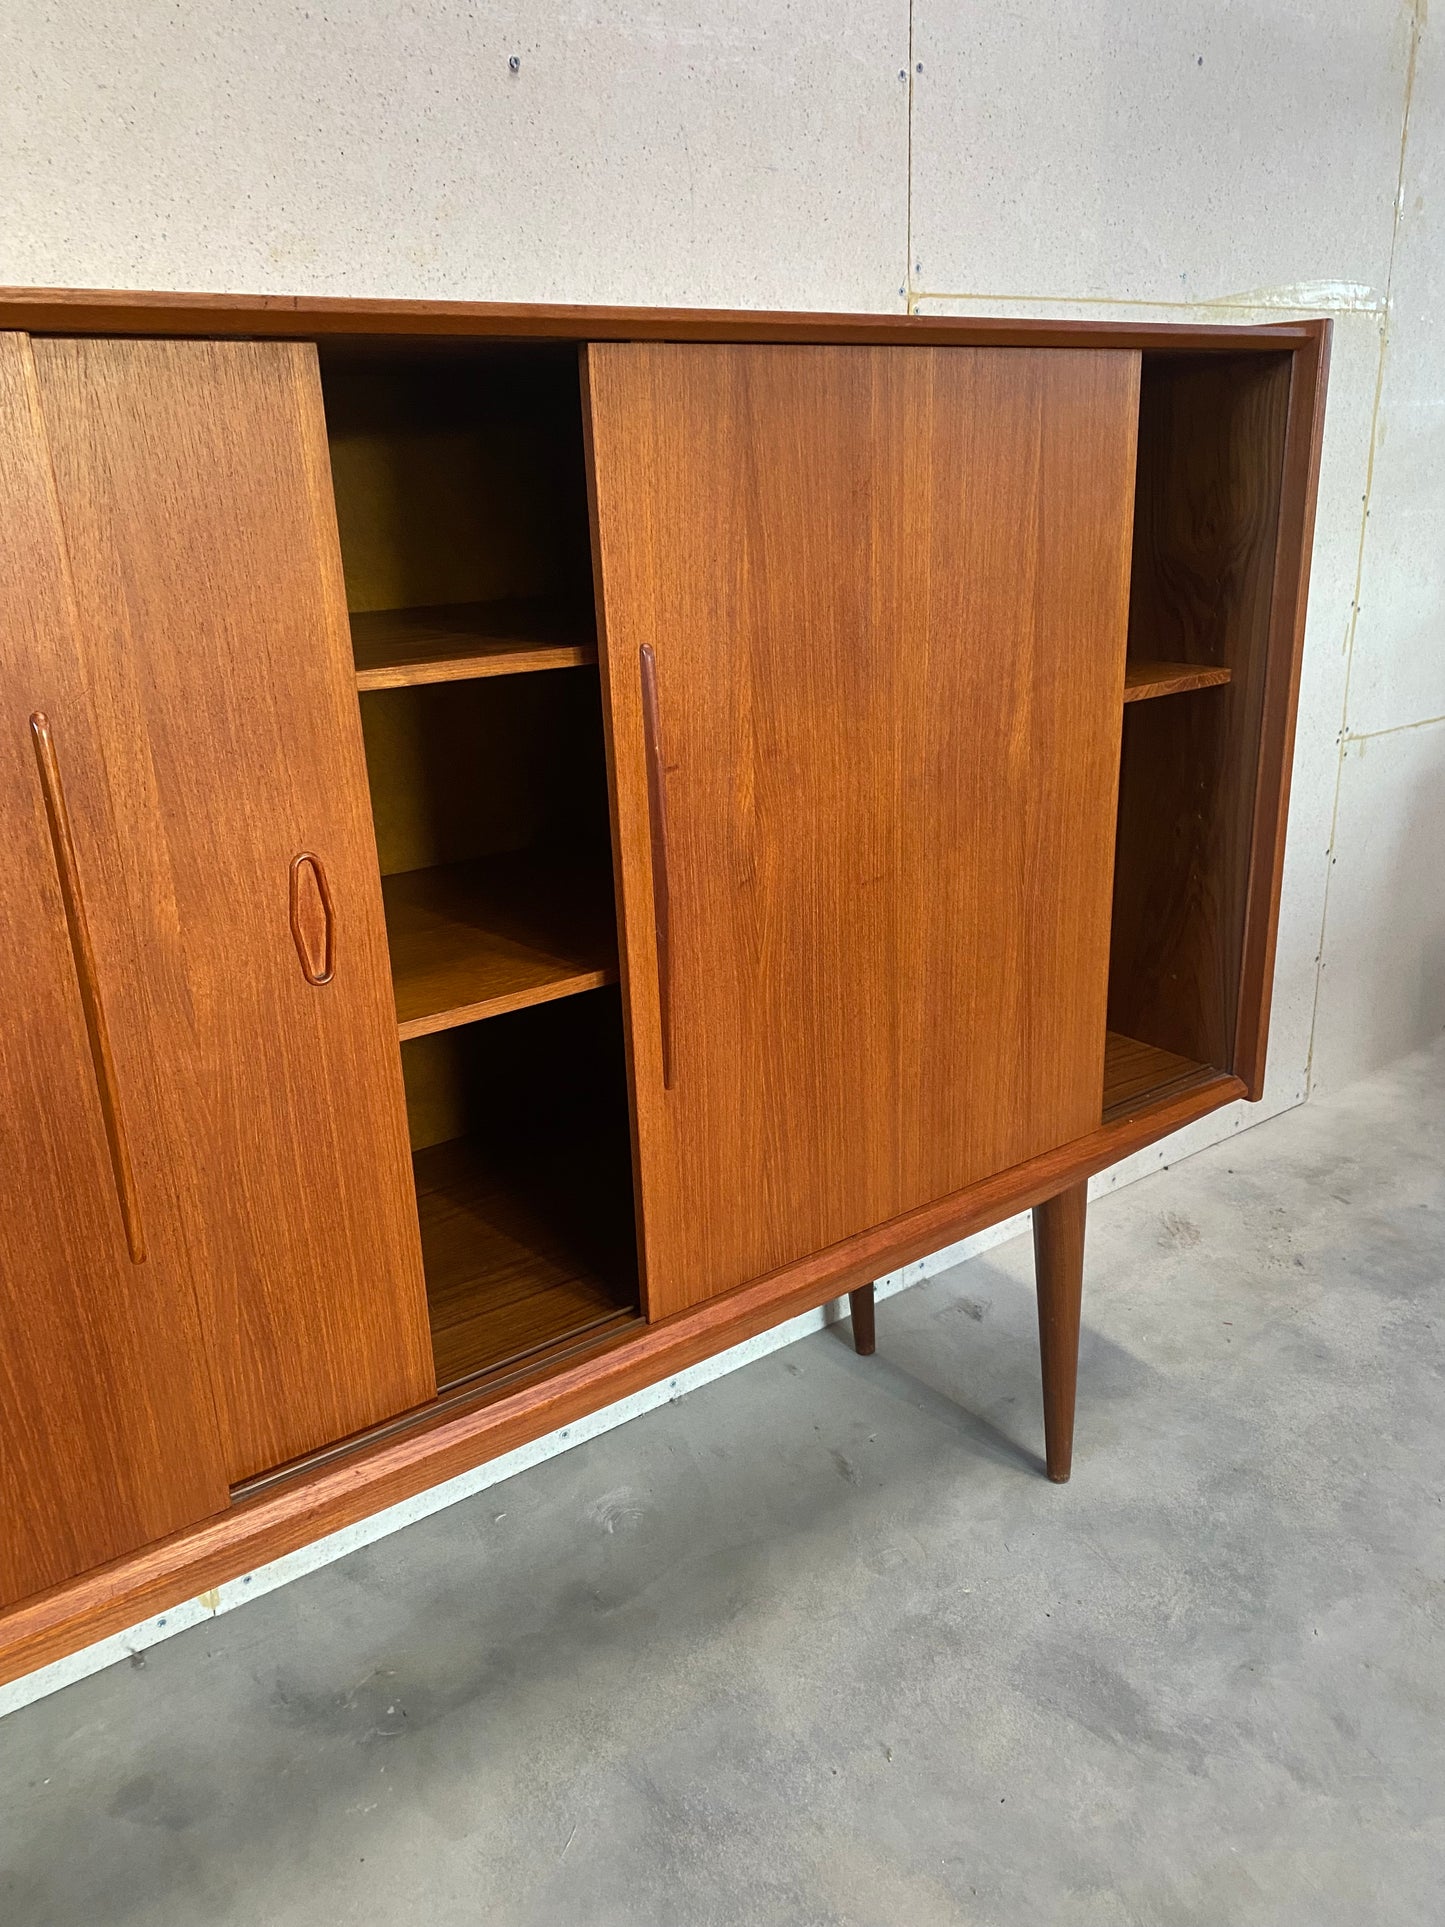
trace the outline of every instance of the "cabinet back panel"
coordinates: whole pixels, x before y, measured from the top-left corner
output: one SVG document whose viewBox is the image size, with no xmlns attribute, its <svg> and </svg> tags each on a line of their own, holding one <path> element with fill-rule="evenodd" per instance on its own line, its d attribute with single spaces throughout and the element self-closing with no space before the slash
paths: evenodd
<svg viewBox="0 0 1445 1927">
<path fill-rule="evenodd" d="M 1229 685 L 1129 706 L 1124 716 L 1109 992 L 1110 1029 L 1226 1071 L 1233 1063 L 1276 554 L 1291 363 L 1290 356 L 1145 356 L 1143 360 L 1129 634 L 1130 657 L 1229 668 Z"/>
<path fill-rule="evenodd" d="M 411 1146 L 415 1152 L 462 1135 L 485 1142 L 498 1152 L 582 1141 L 605 1135 L 625 1141 L 628 1130 L 621 1011 L 615 986 L 408 1041 L 401 1046 Z"/>
<path fill-rule="evenodd" d="M 585 602 L 591 586 L 576 349 L 475 348 L 433 355 L 324 350 L 323 375 L 330 454 L 349 609 L 361 611 L 536 597 Z"/>
<path fill-rule="evenodd" d="M 545 844 L 608 862 L 603 730 L 595 672 L 583 669 L 367 692 L 359 697 L 381 874 L 385 875 Z"/>
<path fill-rule="evenodd" d="M 605 685 L 613 752 L 649 1317 L 678 1309 L 939 1197 L 1098 1125 L 1102 1083 L 1109 902 L 1125 646 L 1138 361 L 1131 353 L 605 345 L 588 350 L 588 381 Z M 657 715 L 648 715 L 645 648 Z"/>
<path fill-rule="evenodd" d="M 386 946 L 313 349 L 289 344 L 48 339 L 35 345 L 39 381 L 96 720 L 91 781 L 103 779 L 118 840 L 106 851 L 89 825 L 81 854 L 96 865 L 95 944 L 123 1082 L 146 1060 L 159 1066 L 157 1107 L 137 1128 L 141 1189 L 177 1225 L 199 1296 L 232 1480 L 239 1480 L 421 1402 L 434 1391 Z M 309 983 L 291 926 L 291 867 L 302 852 L 316 858 L 334 918 L 334 975 Z"/>
<path fill-rule="evenodd" d="M 95 860 L 114 863 L 115 842 L 95 773 L 91 718 L 67 586 L 30 345 L 22 335 L 0 335 L 0 838 L 7 866 L 0 902 L 0 1388 L 0 1605 L 14 1602 L 224 1508 L 228 1489 L 186 1257 L 152 1189 L 138 1200 L 129 1243 L 119 1195 L 135 1174 L 118 1170 L 107 1141 L 101 1091 L 109 1084 L 121 1157 L 128 1168 L 149 1103 L 152 1064 L 125 1059 L 123 1081 L 93 1048 L 79 986 L 86 963 L 61 894 L 55 830 L 48 821 L 30 716 L 43 711 L 50 727 L 63 834 L 78 842 L 73 913 L 84 924 L 84 948 L 99 880 Z M 95 1006 L 108 1047 L 110 1004 Z"/>
</svg>

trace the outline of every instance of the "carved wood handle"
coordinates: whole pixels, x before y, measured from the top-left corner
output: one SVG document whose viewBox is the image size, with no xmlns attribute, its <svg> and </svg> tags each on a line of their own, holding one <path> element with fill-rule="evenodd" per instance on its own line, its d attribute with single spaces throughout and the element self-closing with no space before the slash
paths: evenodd
<svg viewBox="0 0 1445 1927">
<path fill-rule="evenodd" d="M 666 1090 L 672 1086 L 670 921 L 664 769 L 661 745 L 655 657 L 651 644 L 640 647 L 640 672 L 643 709 L 655 937 L 663 1083 Z"/>
<path fill-rule="evenodd" d="M 91 1055 L 105 1134 L 130 1259 L 138 1264 L 144 1261 L 145 1250 L 134 1178 L 119 1105 L 115 1067 L 99 991 L 93 950 L 81 894 L 77 863 L 55 746 L 47 716 L 37 711 L 29 720 Z"/>
<path fill-rule="evenodd" d="M 334 974 L 334 919 L 331 895 L 320 859 L 313 853 L 303 852 L 294 857 L 290 870 L 290 928 L 306 982 L 314 986 L 323 986 L 331 982 Z"/>
</svg>

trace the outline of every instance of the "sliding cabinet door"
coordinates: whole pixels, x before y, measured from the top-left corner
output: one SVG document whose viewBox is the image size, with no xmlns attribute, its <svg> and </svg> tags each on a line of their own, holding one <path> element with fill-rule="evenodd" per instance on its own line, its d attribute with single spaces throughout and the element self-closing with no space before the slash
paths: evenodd
<svg viewBox="0 0 1445 1927">
<path fill-rule="evenodd" d="M 140 1201 L 133 1154 L 149 1066 L 129 1066 L 143 1081 L 120 1090 L 107 1021 L 111 1008 L 98 990 L 89 924 L 94 869 L 77 860 L 68 783 L 75 756 L 89 753 L 87 714 L 31 360 L 24 336 L 0 333 L 0 986 L 0 1606 L 7 1605 L 224 1507 L 227 1485 L 189 1280 L 162 1228 Z"/>
<path fill-rule="evenodd" d="M 134 1121 L 136 1184 L 146 1224 L 162 1227 L 197 1295 L 230 1481 L 240 1480 L 425 1400 L 434 1389 L 396 1032 L 314 349 L 287 343 L 44 339 L 32 344 L 36 382 L 88 688 L 89 724 L 76 725 L 57 703 L 52 720 L 75 797 L 77 856 L 87 881 L 96 965 L 123 1100 L 151 1085 L 155 1098 Z"/>
<path fill-rule="evenodd" d="M 660 1316 L 813 1252 L 1089 1130 L 1099 1123 L 1139 365 L 1127 352 L 601 344 L 586 351 L 595 535 L 618 831 L 648 1313 Z"/>
</svg>

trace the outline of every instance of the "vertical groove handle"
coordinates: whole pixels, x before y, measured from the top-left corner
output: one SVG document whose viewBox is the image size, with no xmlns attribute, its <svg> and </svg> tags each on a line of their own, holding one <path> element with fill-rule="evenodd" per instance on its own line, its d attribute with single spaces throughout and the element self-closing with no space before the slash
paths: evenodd
<svg viewBox="0 0 1445 1927">
<path fill-rule="evenodd" d="M 145 1249 L 132 1167 L 119 1108 L 114 1061 L 100 997 L 93 950 L 81 895 L 77 863 L 55 746 L 46 714 L 37 712 L 29 719 L 96 1082 L 105 1133 L 130 1259 L 138 1264 L 144 1261 Z"/>
<path fill-rule="evenodd" d="M 305 979 L 309 984 L 319 987 L 330 983 L 334 974 L 334 916 L 331 894 L 319 857 L 309 852 L 302 852 L 293 859 L 290 870 L 290 928 Z"/>
<path fill-rule="evenodd" d="M 663 1082 L 665 1090 L 672 1086 L 670 924 L 664 772 L 661 745 L 655 658 L 651 645 L 643 644 L 640 650 L 640 674 L 643 709 L 652 881 Z"/>
</svg>

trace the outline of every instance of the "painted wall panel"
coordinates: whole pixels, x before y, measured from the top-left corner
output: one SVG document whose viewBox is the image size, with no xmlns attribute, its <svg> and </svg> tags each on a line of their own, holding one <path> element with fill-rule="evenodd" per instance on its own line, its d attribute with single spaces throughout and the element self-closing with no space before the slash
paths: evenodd
<svg viewBox="0 0 1445 1927">
<path fill-rule="evenodd" d="M 1445 716 L 1445 325 L 1445 33 L 1438 23 L 1422 31 L 1412 86 L 1391 291 L 1390 335 L 1378 425 L 1361 585 L 1361 604 L 1352 659 L 1348 723 L 1355 735 Z"/>
<path fill-rule="evenodd" d="M 1333 1090 L 1407 1052 L 1445 1029 L 1445 888 L 1441 888 L 1445 846 L 1445 720 L 1348 741 L 1343 763 L 1315 1048 L 1315 1089 Z"/>
<path fill-rule="evenodd" d="M 1325 303 L 1382 299 L 1387 279 L 1410 29 L 1397 0 L 1162 0 L 1146 5 L 1094 0 L 959 6 L 955 0 L 916 0 L 914 13 L 912 267 L 915 289 L 999 296 L 1117 300 Z"/>
<path fill-rule="evenodd" d="M 706 7 L 415 0 L 405 6 L 265 0 L 172 7 L 136 1 L 64 0 L 62 4 L 4 8 L 0 52 L 7 102 L 0 119 L 0 280 L 13 283 L 636 303 L 887 308 L 902 306 L 907 194 L 907 0 L 724 0 Z"/>
</svg>

